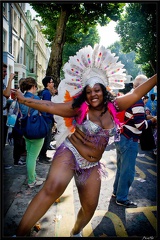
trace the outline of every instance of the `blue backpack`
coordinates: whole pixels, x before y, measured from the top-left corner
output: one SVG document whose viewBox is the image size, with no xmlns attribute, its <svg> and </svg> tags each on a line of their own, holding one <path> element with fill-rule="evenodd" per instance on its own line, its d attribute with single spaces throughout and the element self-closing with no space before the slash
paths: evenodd
<svg viewBox="0 0 160 240">
<path fill-rule="evenodd" d="M 49 131 L 48 122 L 50 121 L 46 113 L 43 113 L 37 110 L 32 111 L 32 113 L 30 113 L 30 107 L 28 110 L 28 114 L 24 117 L 22 117 L 19 119 L 21 128 L 21 130 L 24 136 L 29 139 L 38 139 L 46 137 Z"/>
</svg>

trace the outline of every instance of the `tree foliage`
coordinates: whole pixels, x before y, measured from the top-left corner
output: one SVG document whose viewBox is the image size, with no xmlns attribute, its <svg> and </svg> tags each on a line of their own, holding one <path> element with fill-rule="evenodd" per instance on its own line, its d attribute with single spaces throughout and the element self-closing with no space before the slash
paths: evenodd
<svg viewBox="0 0 160 240">
<path fill-rule="evenodd" d="M 128 53 L 124 53 L 122 50 L 122 46 L 120 41 L 118 41 L 116 42 L 110 46 L 109 45 L 109 49 L 113 52 L 117 54 L 116 55 L 119 57 L 118 61 L 121 61 L 124 66 L 124 67 L 126 70 L 127 75 L 131 75 L 133 79 L 139 74 L 142 70 L 140 65 L 136 63 L 135 62 L 136 55 L 134 51 L 132 51 Z"/>
<path fill-rule="evenodd" d="M 74 33 L 75 39 L 79 39 L 78 43 L 76 42 L 70 43 L 66 42 L 64 45 L 62 57 L 63 61 L 62 60 L 62 65 L 68 61 L 69 57 L 75 55 L 78 50 L 85 46 L 90 45 L 93 47 L 94 45 L 100 41 L 100 38 L 96 27 L 92 27 L 88 29 L 88 33 L 86 34 L 82 32 Z M 63 78 L 64 77 L 63 72 L 62 70 L 61 72 L 61 78 Z"/>
<path fill-rule="evenodd" d="M 97 2 L 83 2 L 85 3 L 77 2 L 66 2 L 68 3 L 60 2 L 32 3 L 32 7 L 38 14 L 42 19 L 41 23 L 44 27 L 43 32 L 48 40 L 51 44 L 51 53 L 46 74 L 54 77 L 57 82 L 61 81 L 60 80 L 60 71 L 62 64 L 62 55 L 64 44 L 69 44 L 75 46 L 83 46 L 84 37 L 90 34 L 91 28 L 94 28 L 98 23 L 102 26 L 108 24 L 110 20 L 118 21 L 118 20 L 123 9 L 124 3 L 119 3 Z M 92 40 L 94 43 L 94 39 L 89 39 Z"/>
<path fill-rule="evenodd" d="M 135 51 L 136 53 L 136 63 L 142 64 L 142 68 L 145 73 L 148 77 L 152 75 L 157 71 L 156 66 L 157 59 L 156 42 L 156 36 L 157 38 L 156 29 L 156 11 L 157 3 L 128 3 L 126 7 L 125 11 L 118 23 L 116 27 L 116 32 L 121 36 L 121 40 L 124 52 L 128 52 Z"/>
</svg>

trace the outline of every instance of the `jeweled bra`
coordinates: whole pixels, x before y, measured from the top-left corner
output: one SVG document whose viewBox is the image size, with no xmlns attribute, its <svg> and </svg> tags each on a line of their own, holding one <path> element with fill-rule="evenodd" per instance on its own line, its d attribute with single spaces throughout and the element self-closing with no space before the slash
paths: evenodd
<svg viewBox="0 0 160 240">
<path fill-rule="evenodd" d="M 75 125 L 84 133 L 85 133 L 86 137 L 85 137 L 84 141 L 90 139 L 94 144 L 99 145 L 100 141 L 100 139 L 102 136 L 105 140 L 104 145 L 108 144 L 109 139 L 110 137 L 115 135 L 116 133 L 116 126 L 114 123 L 114 127 L 110 129 L 104 129 L 97 124 L 89 120 L 89 117 L 87 112 L 86 120 L 80 125 L 78 124 Z M 88 138 L 91 137 L 93 138 Z"/>
</svg>

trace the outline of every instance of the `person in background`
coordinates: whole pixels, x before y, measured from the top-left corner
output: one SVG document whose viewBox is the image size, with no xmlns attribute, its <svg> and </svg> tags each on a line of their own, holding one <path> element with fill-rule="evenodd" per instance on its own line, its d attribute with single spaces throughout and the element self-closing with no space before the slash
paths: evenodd
<svg viewBox="0 0 160 240">
<path fill-rule="evenodd" d="M 19 124 L 19 118 L 21 117 L 20 112 L 17 117 L 17 119 L 15 125 L 12 130 L 12 136 L 14 141 L 13 146 L 13 152 L 14 166 L 24 166 L 26 165 L 25 161 L 22 161 L 22 155 L 26 155 L 26 148 L 25 139 L 24 139 L 22 131 L 20 130 L 18 126 Z M 25 82 L 25 78 L 21 78 L 19 81 L 19 88 L 21 92 L 21 84 L 24 80 Z"/>
<path fill-rule="evenodd" d="M 157 116 L 157 101 L 155 99 L 155 94 L 151 94 L 150 97 L 150 101 L 147 101 L 146 105 L 147 107 L 146 106 L 146 111 L 147 119 L 148 119 L 153 116 Z M 152 128 L 153 135 L 155 144 L 155 148 L 153 150 L 154 155 L 157 155 L 157 124 L 155 124 Z M 148 112 L 147 110 L 148 108 Z"/>
<path fill-rule="evenodd" d="M 4 82 L 5 78 L 7 75 L 7 66 L 4 62 L 3 64 L 3 77 L 2 75 L 3 79 L 3 110 L 2 127 L 3 144 L 3 150 L 5 149 L 6 139 L 7 141 L 8 128 L 6 124 L 7 120 L 7 112 L 8 114 L 7 107 L 7 99 L 10 97 L 11 93 L 11 88 L 12 82 L 14 78 L 15 74 L 13 73 L 11 73 L 9 77 L 7 87 Z M 5 169 L 9 169 L 13 166 L 8 165 L 4 165 Z"/>
<path fill-rule="evenodd" d="M 25 140 L 27 154 L 26 159 L 27 173 L 28 183 L 28 187 L 33 188 L 41 185 L 44 183 L 43 182 L 47 179 L 38 177 L 36 173 L 36 161 L 44 142 L 44 138 L 36 139 L 29 139 L 25 137 L 24 136 Z M 20 94 L 24 93 L 24 99 L 27 99 L 25 100 L 32 98 L 37 99 L 41 99 L 36 95 L 37 89 L 37 83 L 35 79 L 31 77 L 27 77 L 24 81 L 21 82 L 20 87 L 21 91 L 17 90 L 22 93 Z M 20 103 L 19 106 L 21 113 L 23 116 L 24 118 L 28 113 L 28 107 L 25 105 Z M 30 111 L 31 116 L 34 110 L 32 107 L 30 110 Z"/>
<path fill-rule="evenodd" d="M 144 107 L 146 113 L 146 110 L 150 109 L 146 106 L 146 105 L 148 101 L 149 98 L 148 95 L 146 95 L 142 97 L 143 103 L 144 101 Z M 148 114 L 147 113 L 147 115 L 148 115 Z"/>
<path fill-rule="evenodd" d="M 153 134 L 153 130 L 154 124 L 153 125 L 149 125 L 147 129 L 143 130 L 140 136 L 140 142 L 141 150 L 145 151 L 154 150 L 156 147 Z M 152 117 L 151 112 L 149 108 L 145 106 L 147 105 L 146 104 L 149 98 L 146 94 L 142 99 L 144 103 L 145 119 L 148 120 L 153 118 L 153 115 Z"/>
<path fill-rule="evenodd" d="M 116 149 L 117 155 L 117 169 L 115 179 L 113 186 L 113 192 L 112 196 L 116 198 L 116 204 L 124 207 L 133 208 L 137 207 L 137 203 L 128 200 L 129 189 L 134 179 L 135 171 L 136 159 L 138 152 L 138 141 L 142 133 L 142 131 L 146 129 L 157 122 L 157 119 L 153 117 L 149 120 L 146 120 L 145 115 L 144 104 L 142 99 L 140 99 L 130 107 L 125 110 L 125 117 L 124 121 L 127 122 L 123 127 L 123 131 L 120 137 L 120 141 L 115 142 Z M 144 75 L 138 75 L 135 79 L 133 83 L 133 89 L 135 89 L 143 83 L 147 81 L 147 77 Z"/>
<path fill-rule="evenodd" d="M 47 157 L 47 150 L 52 150 L 55 148 L 52 148 L 50 144 L 52 136 L 52 129 L 54 125 L 54 118 L 53 114 L 47 113 L 46 113 L 50 121 L 48 121 L 49 129 L 49 131 L 46 137 L 45 137 L 43 145 L 39 155 L 39 159 L 38 163 L 41 164 L 51 164 L 51 158 Z M 50 76 L 46 76 L 42 81 L 44 87 L 44 91 L 43 89 L 40 94 L 42 96 L 40 97 L 42 100 L 46 100 L 51 101 L 52 96 L 56 93 L 55 84 L 53 77 Z"/>
<path fill-rule="evenodd" d="M 157 116 L 157 101 L 155 99 L 155 94 L 150 94 L 150 98 L 148 100 L 146 104 L 146 108 L 147 107 L 150 109 L 152 117 L 153 116 Z"/>
<path fill-rule="evenodd" d="M 54 155 L 46 181 L 41 189 L 34 197 L 28 206 L 19 224 L 16 235 L 19 236 L 26 236 L 39 219 L 44 215 L 57 198 L 61 196 L 74 176 L 80 200 L 81 206 L 78 212 L 76 220 L 69 237 L 82 237 L 82 233 L 83 229 L 91 219 L 97 207 L 99 198 L 101 183 L 101 176 L 106 173 L 102 163 L 100 161 L 108 143 L 110 137 L 114 136 L 115 141 L 119 141 L 119 123 L 116 117 L 116 112 L 119 108 L 119 111 L 126 109 L 137 101 L 152 88 L 156 85 L 157 80 L 157 76 L 155 75 L 145 83 L 133 90 L 134 91 L 123 96 L 114 98 L 112 94 L 107 90 L 107 86 L 112 87 L 122 86 L 124 77 L 122 67 L 119 63 L 115 63 L 114 57 L 109 50 L 106 50 L 105 47 L 96 44 L 94 49 L 90 46 L 84 47 L 64 65 L 65 79 L 60 82 L 59 87 L 62 85 L 62 92 L 58 90 L 57 102 L 37 100 L 35 99 L 26 99 L 20 92 L 15 91 L 16 97 L 20 103 L 44 112 L 60 116 L 61 122 L 57 122 L 59 133 L 59 144 Z M 113 74 L 109 77 L 110 70 L 107 67 L 108 59 L 113 62 L 111 70 Z M 119 72 L 115 74 L 117 67 Z"/>
<path fill-rule="evenodd" d="M 153 147 L 151 148 L 150 146 L 150 149 L 154 149 L 153 150 L 154 155 L 157 155 L 157 123 L 155 124 L 151 127 L 153 137 L 152 139 L 152 144 L 149 145 Z M 153 116 L 150 109 L 146 106 L 148 101 L 147 99 L 146 101 L 146 98 L 150 99 L 149 98 L 148 96 L 144 96 L 143 100 L 145 105 L 145 111 L 146 117 L 147 119 L 151 119 L 154 115 Z M 150 97 L 153 99 L 154 99 L 154 96 Z M 154 114 L 157 112 L 157 109 L 155 113 L 154 111 Z M 153 139 L 154 137 L 154 142 L 153 144 Z"/>
</svg>

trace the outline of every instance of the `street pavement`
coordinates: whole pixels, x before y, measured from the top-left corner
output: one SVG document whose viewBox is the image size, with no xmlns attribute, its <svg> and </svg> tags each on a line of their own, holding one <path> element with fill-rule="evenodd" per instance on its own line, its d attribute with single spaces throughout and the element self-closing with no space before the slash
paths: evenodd
<svg viewBox="0 0 160 240">
<path fill-rule="evenodd" d="M 101 191 L 97 208 L 93 217 L 86 227 L 83 230 L 83 237 L 130 237 L 144 239 L 158 239 L 157 216 L 157 157 L 150 151 L 141 151 L 140 146 L 139 147 L 139 153 L 136 160 L 136 172 L 134 181 L 130 189 L 129 196 L 130 200 L 137 202 L 138 206 L 137 208 L 127 208 L 117 205 L 113 196 L 112 198 L 113 183 L 115 178 L 116 166 L 116 152 L 112 138 L 102 157 L 101 162 L 103 162 L 108 173 L 108 177 L 102 179 Z M 12 165 L 12 169 L 4 170 L 3 167 L 2 176 L 2 227 L 1 232 L 2 238 L 11 236 L 15 234 L 16 228 L 26 209 L 31 200 L 41 188 L 41 186 L 30 189 L 27 184 L 26 167 L 14 166 L 12 157 L 13 147 L 7 143 L 5 149 L 3 158 L 5 163 Z M 30 236 L 33 237 L 70 237 L 70 232 L 74 224 L 76 216 L 80 206 L 79 200 L 74 180 L 73 178 L 66 190 L 60 198 L 59 202 L 53 204 L 50 208 L 31 231 Z M 39 177 L 46 177 L 49 170 L 49 166 L 44 164 L 39 165 L 37 161 L 36 171 Z M 50 157 L 54 156 L 55 150 L 48 150 L 47 155 Z"/>
</svg>

